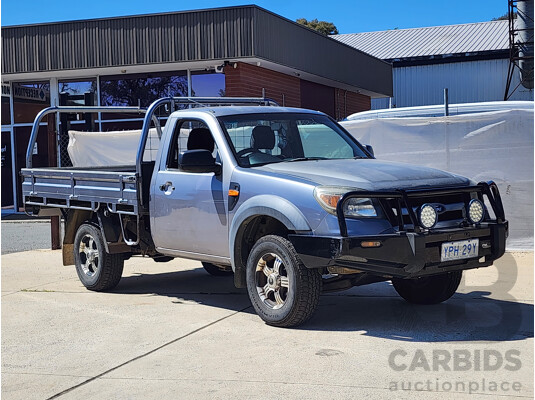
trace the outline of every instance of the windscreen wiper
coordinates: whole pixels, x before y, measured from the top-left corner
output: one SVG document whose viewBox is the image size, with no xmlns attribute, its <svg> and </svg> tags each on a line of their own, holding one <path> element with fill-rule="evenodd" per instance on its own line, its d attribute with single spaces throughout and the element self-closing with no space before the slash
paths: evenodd
<svg viewBox="0 0 535 400">
<path fill-rule="evenodd" d="M 325 160 L 329 158 L 323 157 L 298 157 L 300 158 L 296 158 L 284 160 L 284 162 L 293 162 L 302 161 L 319 160 Z"/>
</svg>

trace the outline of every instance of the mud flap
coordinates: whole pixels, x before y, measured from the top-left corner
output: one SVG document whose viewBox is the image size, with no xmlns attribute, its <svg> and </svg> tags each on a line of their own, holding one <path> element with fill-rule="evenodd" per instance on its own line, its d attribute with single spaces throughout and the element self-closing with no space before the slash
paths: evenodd
<svg viewBox="0 0 535 400">
<path fill-rule="evenodd" d="M 64 243 L 62 247 L 63 265 L 66 266 L 73 265 L 75 264 L 74 255 L 74 244 L 71 243 L 69 244 Z"/>
</svg>

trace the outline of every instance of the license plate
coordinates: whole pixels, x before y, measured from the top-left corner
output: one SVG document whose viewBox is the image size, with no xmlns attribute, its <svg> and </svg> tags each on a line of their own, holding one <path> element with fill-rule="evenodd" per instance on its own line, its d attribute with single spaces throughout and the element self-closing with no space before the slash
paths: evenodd
<svg viewBox="0 0 535 400">
<path fill-rule="evenodd" d="M 479 239 L 471 239 L 462 241 L 448 242 L 442 243 L 441 262 L 464 259 L 473 258 L 478 257 Z"/>
</svg>

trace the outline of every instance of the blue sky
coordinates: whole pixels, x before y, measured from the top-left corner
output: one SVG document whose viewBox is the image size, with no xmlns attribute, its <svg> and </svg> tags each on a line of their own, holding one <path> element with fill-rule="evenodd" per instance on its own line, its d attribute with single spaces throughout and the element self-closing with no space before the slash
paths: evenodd
<svg viewBox="0 0 535 400">
<path fill-rule="evenodd" d="M 341 33 L 349 33 L 453 24 L 488 21 L 507 12 L 507 0 L 387 0 L 379 1 L 365 0 L 315 1 L 289 0 L 225 1 L 203 0 L 188 1 L 180 0 L 94 0 L 90 1 L 72 0 L 2 0 L 1 5 L 1 25 L 12 25 L 94 18 L 175 11 L 252 4 L 258 5 L 292 20 L 303 17 L 309 19 L 317 18 L 335 23 Z"/>
</svg>

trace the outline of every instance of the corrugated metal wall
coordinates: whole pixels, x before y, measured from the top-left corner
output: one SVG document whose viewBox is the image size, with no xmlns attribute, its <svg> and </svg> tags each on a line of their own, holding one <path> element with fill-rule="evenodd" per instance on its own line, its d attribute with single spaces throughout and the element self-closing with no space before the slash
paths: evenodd
<svg viewBox="0 0 535 400">
<path fill-rule="evenodd" d="M 234 8 L 122 18 L 95 20 L 2 28 L 2 73 L 10 73 L 129 65 L 230 58 L 237 57 L 248 57 L 253 55 L 253 23 L 254 7 Z"/>
<path fill-rule="evenodd" d="M 397 107 L 404 107 L 443 104 L 443 89 L 448 87 L 450 104 L 459 103 L 494 101 L 503 100 L 508 70 L 508 59 L 498 59 L 496 60 L 487 60 L 405 67 L 397 67 L 393 68 L 394 92 L 393 104 Z M 533 92 L 521 87 L 513 95 L 510 100 L 534 100 Z M 372 109 L 381 109 L 389 107 L 389 98 L 383 99 L 372 99 Z M 516 73 L 511 87 L 516 86 L 519 82 L 519 77 Z"/>
<path fill-rule="evenodd" d="M 242 60 L 246 58 L 260 58 L 347 85 L 380 94 L 392 95 L 392 69 L 391 65 L 261 8 L 256 6 L 242 6 L 207 10 L 138 16 L 9 27 L 2 27 L 2 74 L 125 66 L 208 60 Z"/>
</svg>

